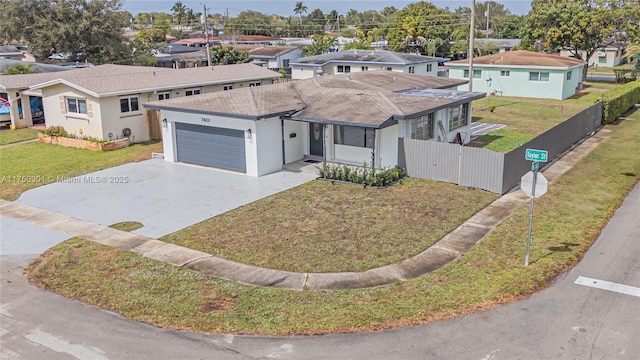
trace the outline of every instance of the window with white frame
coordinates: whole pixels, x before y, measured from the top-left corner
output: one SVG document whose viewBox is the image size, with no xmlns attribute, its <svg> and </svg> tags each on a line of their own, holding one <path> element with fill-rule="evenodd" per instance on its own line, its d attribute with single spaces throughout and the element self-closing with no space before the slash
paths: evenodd
<svg viewBox="0 0 640 360">
<path fill-rule="evenodd" d="M 121 113 L 137 112 L 140 110 L 139 105 L 138 97 L 137 96 L 133 97 L 120 98 L 120 107 Z"/>
<path fill-rule="evenodd" d="M 185 96 L 190 96 L 197 95 L 201 94 L 201 89 L 197 88 L 199 89 L 187 89 L 185 92 Z"/>
<path fill-rule="evenodd" d="M 427 72 L 431 72 L 433 68 L 433 64 L 427 64 L 426 69 Z"/>
<path fill-rule="evenodd" d="M 468 103 L 459 105 L 450 108 L 449 131 L 462 127 L 467 125 Z"/>
<path fill-rule="evenodd" d="M 350 126 L 337 125 L 333 126 L 334 132 L 334 144 L 360 147 L 373 148 L 375 130 L 368 128 Z"/>
<path fill-rule="evenodd" d="M 232 90 L 233 88 L 233 84 L 227 84 L 223 86 L 223 91 L 225 91 Z"/>
<path fill-rule="evenodd" d="M 351 67 L 348 65 L 338 65 L 337 68 L 337 72 L 340 73 L 350 73 Z"/>
<path fill-rule="evenodd" d="M 361 66 L 361 71 L 368 71 L 368 66 Z"/>
<path fill-rule="evenodd" d="M 420 117 L 408 120 L 411 128 L 411 139 L 424 140 L 428 140 L 433 138 L 434 112 Z"/>
<path fill-rule="evenodd" d="M 549 81 L 549 72 L 530 72 L 529 75 L 529 80 L 532 81 Z"/>
<path fill-rule="evenodd" d="M 474 70 L 473 78 L 481 78 L 481 75 L 482 71 L 480 70 Z M 465 68 L 463 77 L 465 78 L 469 78 L 469 70 Z"/>
<path fill-rule="evenodd" d="M 415 72 L 415 66 L 409 66 L 408 71 L 408 73 L 414 74 Z"/>
<path fill-rule="evenodd" d="M 510 75 L 510 71 L 508 70 L 501 70 L 500 72 L 500 76 L 503 77 L 509 77 Z"/>
<path fill-rule="evenodd" d="M 249 83 L 249 87 L 252 87 L 261 86 L 261 82 L 259 81 L 255 82 L 253 82 Z"/>
<path fill-rule="evenodd" d="M 170 93 L 168 92 L 166 93 L 159 93 L 158 96 L 158 100 L 163 100 L 170 99 Z"/>
<path fill-rule="evenodd" d="M 87 111 L 86 100 L 82 99 L 74 98 L 66 98 L 67 110 L 68 113 L 85 114 L 87 114 Z"/>
</svg>

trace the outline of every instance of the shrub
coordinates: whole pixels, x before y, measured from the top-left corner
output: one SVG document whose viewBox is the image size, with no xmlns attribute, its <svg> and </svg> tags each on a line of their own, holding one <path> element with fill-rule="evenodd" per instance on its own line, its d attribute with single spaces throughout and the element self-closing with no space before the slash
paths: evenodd
<svg viewBox="0 0 640 360">
<path fill-rule="evenodd" d="M 49 136 L 62 137 L 67 136 L 68 134 L 65 129 L 61 126 L 53 126 L 41 131 L 43 133 Z"/>
<path fill-rule="evenodd" d="M 346 165 L 324 163 L 317 167 L 320 178 L 330 180 L 337 180 L 370 186 L 385 187 L 405 177 L 406 173 L 404 169 L 398 166 L 391 168 L 377 169 L 372 166 L 370 167 L 365 163 L 363 167 L 354 168 Z"/>
<path fill-rule="evenodd" d="M 633 81 L 612 90 L 605 94 L 603 98 L 603 124 L 611 123 L 617 119 L 635 104 L 640 102 L 640 81 Z"/>
</svg>

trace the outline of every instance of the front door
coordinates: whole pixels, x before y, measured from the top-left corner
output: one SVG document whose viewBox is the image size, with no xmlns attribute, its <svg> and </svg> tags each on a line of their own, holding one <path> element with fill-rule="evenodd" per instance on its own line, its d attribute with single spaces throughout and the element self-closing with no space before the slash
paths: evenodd
<svg viewBox="0 0 640 360">
<path fill-rule="evenodd" d="M 323 156 L 323 149 L 324 129 L 324 125 L 317 123 L 309 123 L 310 145 L 310 155 Z"/>
</svg>

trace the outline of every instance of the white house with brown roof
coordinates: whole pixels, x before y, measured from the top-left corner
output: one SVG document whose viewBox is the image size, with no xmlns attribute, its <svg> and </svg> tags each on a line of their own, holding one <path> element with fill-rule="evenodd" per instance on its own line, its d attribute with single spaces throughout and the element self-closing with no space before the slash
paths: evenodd
<svg viewBox="0 0 640 360">
<path fill-rule="evenodd" d="M 603 47 L 594 52 L 588 60 L 588 66 L 614 67 L 623 63 L 624 57 L 624 51 L 626 48 L 626 44 L 613 44 L 606 47 Z M 582 59 L 587 61 L 586 56 L 588 55 L 584 51 L 576 54 L 574 51 L 566 49 L 560 49 L 560 56 Z"/>
<path fill-rule="evenodd" d="M 542 98 L 563 100 L 574 95 L 582 83 L 582 71 L 587 62 L 581 60 L 542 53 L 519 50 L 473 58 L 473 90 L 496 95 L 535 98 Z M 449 78 L 469 80 L 469 59 L 447 62 L 449 69 Z M 469 85 L 461 85 L 458 90 L 467 90 Z"/>
<path fill-rule="evenodd" d="M 349 76 L 339 75 L 321 77 L 257 88 L 247 88 L 144 104 L 146 108 L 160 110 L 162 118 L 167 120 L 163 127 L 164 158 L 168 161 L 190 163 L 241 172 L 253 176 L 260 176 L 280 170 L 284 165 L 306 158 L 355 165 L 372 164 L 379 168 L 396 166 L 399 161 L 399 137 L 429 141 L 468 142 L 470 138 L 471 101 L 486 96 L 482 93 L 459 92 L 453 89 L 466 81 L 435 77 L 378 71 L 354 73 Z"/>
<path fill-rule="evenodd" d="M 438 76 L 438 63 L 446 60 L 442 58 L 425 56 L 417 54 L 402 53 L 375 49 L 377 50 L 350 50 L 334 52 L 319 55 L 300 58 L 290 62 L 292 70 L 292 79 L 305 79 L 317 76 L 340 74 L 379 70 L 422 75 Z"/>
<path fill-rule="evenodd" d="M 282 77 L 278 73 L 250 64 L 178 69 L 115 65 L 103 65 L 31 78 L 23 79 L 23 85 L 31 83 L 23 93 L 42 96 L 46 126 L 62 126 L 67 132 L 82 136 L 88 136 L 100 139 L 115 139 L 127 136 L 133 142 L 148 141 L 150 137 L 151 126 L 157 126 L 142 105 L 151 101 L 164 100 L 239 88 L 247 88 L 273 84 L 274 80 Z M 3 76 L 0 82 L 6 81 Z"/>
<path fill-rule="evenodd" d="M 289 63 L 303 56 L 303 51 L 297 46 L 285 46 L 275 45 L 271 46 L 267 45 L 242 45 L 232 44 L 231 47 L 238 51 L 246 52 L 253 59 L 252 63 L 271 69 L 285 69 L 289 68 Z"/>
</svg>

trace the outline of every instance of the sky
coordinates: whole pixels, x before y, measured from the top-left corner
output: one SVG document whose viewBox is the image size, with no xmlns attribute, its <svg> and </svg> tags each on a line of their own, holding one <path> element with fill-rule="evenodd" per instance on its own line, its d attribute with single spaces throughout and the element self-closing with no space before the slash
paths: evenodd
<svg viewBox="0 0 640 360">
<path fill-rule="evenodd" d="M 209 14 L 218 13 L 224 14 L 227 10 L 230 16 L 235 16 L 245 10 L 253 10 L 268 14 L 276 14 L 285 16 L 294 15 L 295 0 L 290 1 L 278 0 L 274 1 L 266 0 L 235 0 L 231 1 L 213 0 L 180 0 L 187 8 L 191 8 L 196 12 L 201 12 L 205 3 Z M 303 4 L 308 7 L 308 11 L 319 8 L 325 13 L 335 9 L 341 14 L 346 14 L 349 9 L 355 9 L 359 11 L 370 10 L 381 10 L 387 6 L 394 6 L 399 9 L 418 1 L 392 0 L 351 0 L 345 1 L 323 0 L 303 0 Z M 123 9 L 135 14 L 141 12 L 160 12 L 171 13 L 171 7 L 179 0 L 124 0 Z M 517 15 L 524 15 L 530 11 L 530 1 L 516 0 L 494 0 L 498 3 L 504 4 L 506 9 Z M 471 7 L 471 0 L 463 1 L 455 0 L 428 1 L 441 8 L 449 7 L 451 11 L 461 6 Z M 477 0 L 478 3 L 484 0 Z"/>
</svg>

